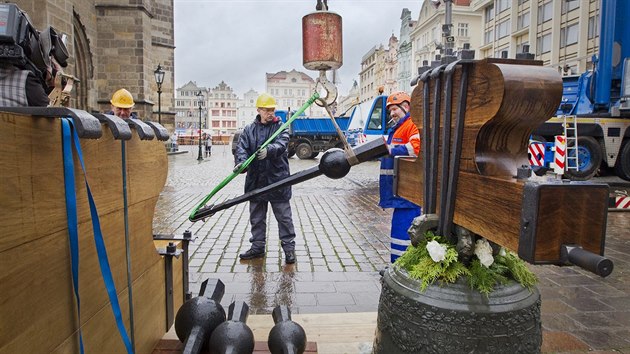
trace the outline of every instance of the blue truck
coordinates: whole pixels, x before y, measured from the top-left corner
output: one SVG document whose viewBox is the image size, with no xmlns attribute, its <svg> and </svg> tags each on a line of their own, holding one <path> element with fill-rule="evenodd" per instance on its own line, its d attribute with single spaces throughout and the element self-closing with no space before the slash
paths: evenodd
<svg viewBox="0 0 630 354">
<path fill-rule="evenodd" d="M 314 158 L 320 153 L 334 147 L 338 147 L 343 148 L 343 144 L 330 118 L 329 117 L 315 118 L 303 116 L 298 116 L 289 126 L 290 139 L 288 149 L 289 157 L 296 156 L 301 159 L 310 159 Z M 336 117 L 335 119 L 339 127 L 345 135 L 353 115 Z M 287 110 L 277 110 L 276 115 L 280 117 L 284 123 L 291 116 L 292 112 L 287 113 Z"/>
<path fill-rule="evenodd" d="M 571 142 L 567 148 L 567 156 L 565 176 L 577 180 L 589 179 L 598 173 L 601 167 L 614 168 L 615 174 L 622 179 L 630 181 L 630 26 L 624 22 L 630 17 L 630 0 L 608 1 L 600 1 L 600 36 L 599 55 L 594 60 L 594 70 L 590 70 L 580 75 L 563 77 L 563 92 L 562 101 L 555 116 L 534 131 L 533 136 L 534 144 L 545 146 L 545 167 L 549 167 L 549 162 L 553 161 L 551 145 L 554 141 L 554 136 L 564 134 L 565 116 L 575 117 L 577 132 L 577 148 L 571 149 Z"/>
<path fill-rule="evenodd" d="M 296 118 L 289 127 L 290 140 L 288 149 L 289 157 L 296 156 L 301 159 L 314 159 L 319 153 L 335 147 L 344 148 L 330 117 L 308 117 L 304 115 Z M 344 134 L 350 146 L 355 146 L 385 135 L 389 119 L 385 105 L 387 96 L 381 95 L 373 101 L 360 104 L 354 106 L 346 112 L 335 118 L 338 125 Z M 278 110 L 274 113 L 284 121 L 291 117 L 292 112 L 285 110 Z M 233 155 L 241 131 L 237 131 L 234 136 L 232 146 Z"/>
</svg>

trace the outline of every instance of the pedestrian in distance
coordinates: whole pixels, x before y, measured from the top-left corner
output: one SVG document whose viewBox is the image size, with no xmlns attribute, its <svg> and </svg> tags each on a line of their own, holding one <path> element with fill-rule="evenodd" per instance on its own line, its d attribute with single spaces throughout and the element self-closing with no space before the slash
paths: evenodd
<svg viewBox="0 0 630 354">
<path fill-rule="evenodd" d="M 109 113 L 123 119 L 136 118 L 138 117 L 131 111 L 135 104 L 132 94 L 128 90 L 121 88 L 114 93 L 110 101 L 111 105 L 111 110 Z"/>
<path fill-rule="evenodd" d="M 212 142 L 212 137 L 210 134 L 206 134 L 204 133 L 205 136 L 204 143 L 205 157 L 207 157 L 211 156 Z"/>
<path fill-rule="evenodd" d="M 400 91 L 389 95 L 386 102 L 386 106 L 391 118 L 388 124 L 387 138 L 388 156 L 381 158 L 381 169 L 379 181 L 380 197 L 379 205 L 383 208 L 394 208 L 391 227 L 391 259 L 392 263 L 405 252 L 410 243 L 410 238 L 407 232 L 414 218 L 420 215 L 421 207 L 403 198 L 394 196 L 393 191 L 394 156 L 404 156 L 417 157 L 420 151 L 420 138 L 418 129 L 410 117 L 410 97 L 407 93 Z"/>
<path fill-rule="evenodd" d="M 292 195 L 291 187 L 288 186 L 267 194 L 258 196 L 249 202 L 250 220 L 252 237 L 250 238 L 251 248 L 239 256 L 245 260 L 264 257 L 266 244 L 267 214 L 269 203 L 272 209 L 279 226 L 279 236 L 287 264 L 296 263 L 295 248 L 295 234 L 290 203 L 290 199 Z M 245 193 L 262 188 L 286 178 L 290 175 L 287 149 L 289 140 L 289 132 L 285 129 L 268 145 L 257 153 L 256 158 L 248 167 L 245 184 Z M 271 95 L 264 93 L 255 100 L 258 114 L 253 122 L 244 128 L 236 148 L 236 165 L 234 172 L 238 171 L 244 162 L 262 146 L 282 125 L 281 119 L 275 116 L 276 101 Z"/>
</svg>

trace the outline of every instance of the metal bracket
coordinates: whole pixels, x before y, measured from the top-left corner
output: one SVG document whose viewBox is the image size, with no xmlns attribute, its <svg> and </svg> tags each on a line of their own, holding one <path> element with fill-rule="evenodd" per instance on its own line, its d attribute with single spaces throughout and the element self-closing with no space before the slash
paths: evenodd
<svg viewBox="0 0 630 354">
<path fill-rule="evenodd" d="M 105 123 L 110 129 L 115 140 L 130 140 L 132 137 L 130 126 L 122 119 L 114 115 L 97 113 L 93 115 L 102 123 Z"/>
<path fill-rule="evenodd" d="M 159 141 L 165 141 L 169 139 L 169 137 L 168 130 L 165 128 L 160 124 L 156 122 L 148 121 L 143 122 L 145 123 L 151 127 L 154 131 L 156 136 Z"/>
<path fill-rule="evenodd" d="M 193 297 L 189 290 L 189 243 L 195 241 L 197 237 L 192 237 L 192 232 L 189 230 L 185 230 L 182 236 L 158 234 L 154 235 L 153 238 L 155 240 L 178 241 L 182 241 L 182 245 L 183 257 L 182 261 L 183 283 L 183 295 L 185 302 Z"/>
<path fill-rule="evenodd" d="M 173 242 L 169 242 L 169 245 L 165 248 L 159 248 L 158 253 L 164 257 L 165 261 L 165 286 L 166 308 L 166 330 L 168 331 L 172 325 L 174 321 L 174 306 L 173 273 L 172 258 L 173 256 L 177 258 L 184 252 L 177 248 Z"/>
<path fill-rule="evenodd" d="M 135 128 L 138 133 L 140 140 L 152 140 L 155 138 L 155 134 L 152 128 L 148 125 L 139 119 L 134 118 L 130 118 L 126 120 L 130 127 Z"/>
<path fill-rule="evenodd" d="M 89 113 L 82 110 L 62 107 L 0 107 L 0 111 L 22 114 L 39 117 L 54 118 L 68 117 L 73 118 L 77 133 L 80 138 L 91 139 L 99 139 L 102 135 L 102 130 L 100 121 Z"/>
</svg>

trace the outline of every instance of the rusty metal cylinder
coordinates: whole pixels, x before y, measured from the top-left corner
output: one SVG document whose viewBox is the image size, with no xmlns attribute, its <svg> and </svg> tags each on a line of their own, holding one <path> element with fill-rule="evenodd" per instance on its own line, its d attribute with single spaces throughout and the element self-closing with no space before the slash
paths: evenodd
<svg viewBox="0 0 630 354">
<path fill-rule="evenodd" d="M 303 51 L 303 64 L 306 69 L 313 70 L 328 70 L 337 69 L 341 67 L 343 63 L 342 44 L 342 20 L 341 16 L 335 13 L 327 11 L 318 11 L 305 15 L 302 19 Z"/>
</svg>

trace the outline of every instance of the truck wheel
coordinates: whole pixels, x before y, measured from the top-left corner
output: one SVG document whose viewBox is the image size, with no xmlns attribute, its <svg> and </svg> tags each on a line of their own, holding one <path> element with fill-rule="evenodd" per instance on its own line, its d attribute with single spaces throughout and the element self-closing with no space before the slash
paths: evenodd
<svg viewBox="0 0 630 354">
<path fill-rule="evenodd" d="M 297 155 L 299 159 L 310 159 L 312 154 L 313 154 L 312 147 L 307 143 L 302 143 L 297 146 L 296 151 L 296 155 Z"/>
<path fill-rule="evenodd" d="M 293 157 L 296 153 L 294 149 L 288 149 L 288 156 L 289 158 Z"/>
<path fill-rule="evenodd" d="M 630 139 L 626 139 L 626 140 L 623 144 L 617 157 L 617 160 L 615 165 L 615 169 L 617 176 L 625 180 L 630 181 Z"/>
<path fill-rule="evenodd" d="M 578 137 L 578 149 L 577 154 L 578 160 L 577 162 L 579 167 L 578 171 L 570 169 L 565 170 L 565 176 L 573 180 L 587 180 L 592 178 L 598 172 L 602 159 L 602 151 L 600 145 L 594 137 Z M 568 147 L 567 152 L 568 150 L 566 162 L 568 167 L 571 167 L 575 165 L 575 161 L 568 158 L 574 156 L 575 152 Z"/>
<path fill-rule="evenodd" d="M 319 154 L 319 152 L 313 152 L 310 157 L 312 159 L 316 158 Z"/>
</svg>

